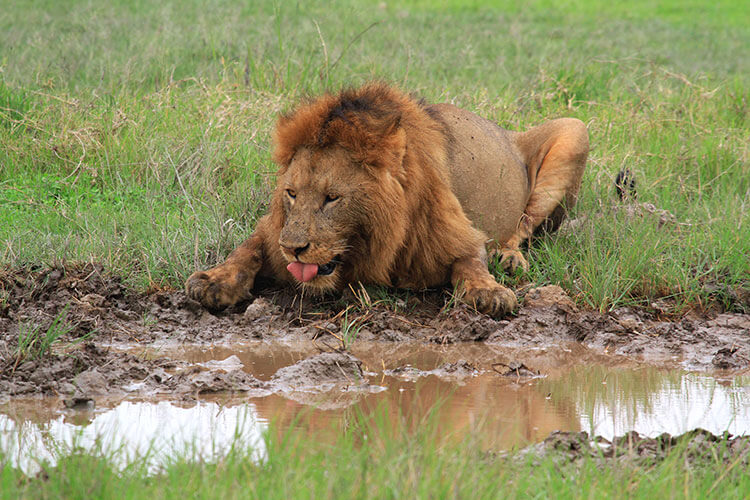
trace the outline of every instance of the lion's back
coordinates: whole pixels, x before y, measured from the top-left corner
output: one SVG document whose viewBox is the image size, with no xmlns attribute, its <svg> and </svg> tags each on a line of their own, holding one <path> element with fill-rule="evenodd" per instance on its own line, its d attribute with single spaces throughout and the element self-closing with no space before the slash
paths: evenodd
<svg viewBox="0 0 750 500">
<path fill-rule="evenodd" d="M 436 104 L 429 108 L 430 114 L 444 124 L 449 144 L 448 168 L 452 190 L 467 215 L 474 225 L 496 242 L 505 242 L 514 232 L 529 198 L 529 189 L 527 169 L 513 142 L 514 132 L 508 131 L 487 120 L 472 113 L 449 104 Z"/>
</svg>

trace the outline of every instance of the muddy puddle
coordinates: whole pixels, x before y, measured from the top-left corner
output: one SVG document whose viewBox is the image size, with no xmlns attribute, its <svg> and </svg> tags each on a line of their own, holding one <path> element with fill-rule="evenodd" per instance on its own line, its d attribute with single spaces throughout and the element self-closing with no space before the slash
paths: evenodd
<svg viewBox="0 0 750 500">
<path fill-rule="evenodd" d="M 259 382 L 256 389 L 241 392 L 193 393 L 181 397 L 137 390 L 117 397 L 104 396 L 76 401 L 59 397 L 14 398 L 0 405 L 0 446 L 10 463 L 32 473 L 40 460 L 53 461 L 72 450 L 118 450 L 116 457 L 124 463 L 136 456 L 147 456 L 152 469 L 168 463 L 176 454 L 209 460 L 218 458 L 232 446 L 247 446 L 259 460 L 266 453 L 262 436 L 272 422 L 277 433 L 292 427 L 315 439 L 331 439 L 361 413 L 418 427 L 430 413 L 447 439 L 459 440 L 470 433 L 478 434 L 486 451 L 501 451 L 541 442 L 556 431 L 582 432 L 610 439 L 634 431 L 647 438 L 666 433 L 677 435 L 700 427 L 714 434 L 750 435 L 750 376 L 723 377 L 618 360 L 575 344 L 549 349 L 522 350 L 478 345 L 428 346 L 412 343 L 396 346 L 364 342 L 354 345 L 348 354 L 322 352 L 314 342 L 286 343 L 250 342 L 229 346 L 178 345 L 156 348 L 120 344 L 117 348 L 146 359 L 165 357 L 198 369 L 198 373 L 241 371 Z M 341 371 L 301 385 L 297 377 L 315 378 L 308 371 L 322 372 L 325 365 Z M 347 371 L 346 359 L 357 359 L 361 378 Z"/>
<path fill-rule="evenodd" d="M 446 289 L 379 298 L 363 289 L 344 297 L 315 300 L 275 289 L 222 314 L 212 315 L 176 289 L 136 293 L 99 266 L 87 265 L 0 272 L 0 459 L 32 472 L 38 460 L 52 461 L 73 450 L 117 450 L 121 461 L 146 454 L 155 469 L 178 454 L 212 459 L 231 446 L 245 445 L 263 457 L 262 434 L 271 427 L 280 433 L 292 427 L 316 439 L 331 439 L 359 415 L 374 415 L 417 428 L 431 412 L 447 439 L 460 440 L 469 433 L 478 433 L 487 451 L 505 450 L 541 442 L 558 431 L 610 438 L 634 431 L 648 437 L 703 428 L 715 434 L 750 435 L 750 314 L 718 311 L 672 317 L 655 306 L 647 310 L 623 308 L 605 313 L 581 309 L 558 286 L 528 287 L 518 291 L 521 307 L 514 315 L 498 321 L 454 303 Z M 19 356 L 19 334 L 50 331 L 55 324 L 66 324 L 65 331 L 50 350 L 36 355 Z"/>
</svg>

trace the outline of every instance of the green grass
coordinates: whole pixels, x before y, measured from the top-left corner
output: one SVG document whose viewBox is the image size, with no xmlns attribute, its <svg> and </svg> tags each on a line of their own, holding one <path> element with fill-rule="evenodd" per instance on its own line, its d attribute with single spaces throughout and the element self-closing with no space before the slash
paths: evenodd
<svg viewBox="0 0 750 500">
<path fill-rule="evenodd" d="M 97 260 L 143 289 L 152 283 L 179 287 L 193 270 L 216 264 L 247 236 L 267 204 L 274 168 L 269 159 L 270 135 L 276 115 L 305 96 L 379 77 L 435 101 L 451 101 L 515 130 L 555 117 L 574 116 L 588 123 L 592 149 L 579 203 L 572 215 L 589 217 L 578 233 L 546 237 L 531 248 L 529 275 L 500 278 L 514 286 L 526 280 L 560 284 L 583 305 L 603 310 L 626 304 L 646 305 L 667 297 L 676 313 L 691 307 L 748 308 L 737 296 L 750 287 L 750 185 L 748 112 L 750 59 L 742 56 L 750 43 L 750 13 L 741 2 L 594 2 L 589 0 L 509 2 L 414 1 L 382 4 L 367 2 L 142 2 L 14 2 L 0 17 L 0 264 L 11 266 L 72 260 Z M 691 225 L 659 227 L 652 218 L 629 218 L 616 210 L 611 181 L 626 166 L 638 179 L 639 201 L 652 203 Z"/>
<path fill-rule="evenodd" d="M 299 428 L 277 433 L 274 428 L 265 435 L 266 457 L 261 460 L 252 460 L 252 451 L 237 446 L 218 462 L 196 461 L 188 457 L 176 457 L 158 473 L 149 476 L 144 458 L 131 458 L 118 466 L 117 450 L 102 450 L 90 455 L 75 452 L 60 459 L 56 465 L 42 465 L 42 472 L 34 477 L 26 477 L 16 469 L 0 465 L 0 498 L 280 498 L 641 498 L 744 498 L 750 487 L 750 479 L 739 457 L 721 458 L 725 443 L 702 450 L 699 454 L 680 443 L 661 461 L 612 460 L 609 467 L 600 467 L 597 456 L 570 463 L 564 455 L 508 459 L 483 451 L 481 443 L 471 436 L 445 436 L 436 428 L 434 413 L 417 422 L 397 421 L 395 425 L 384 408 L 370 417 L 355 413 L 333 441 L 313 437 Z"/>
</svg>

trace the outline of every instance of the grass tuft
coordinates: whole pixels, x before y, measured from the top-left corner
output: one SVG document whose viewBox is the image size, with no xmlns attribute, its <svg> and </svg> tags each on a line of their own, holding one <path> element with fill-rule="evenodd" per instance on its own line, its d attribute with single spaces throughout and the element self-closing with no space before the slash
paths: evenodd
<svg viewBox="0 0 750 500">
<path fill-rule="evenodd" d="M 62 311 L 55 316 L 50 324 L 47 328 L 43 328 L 39 325 L 23 324 L 19 326 L 18 341 L 17 346 L 14 348 L 12 357 L 15 359 L 12 370 L 13 372 L 22 362 L 39 359 L 50 353 L 52 346 L 64 336 L 73 330 L 76 327 L 67 320 L 67 315 L 69 307 L 65 307 Z"/>
</svg>

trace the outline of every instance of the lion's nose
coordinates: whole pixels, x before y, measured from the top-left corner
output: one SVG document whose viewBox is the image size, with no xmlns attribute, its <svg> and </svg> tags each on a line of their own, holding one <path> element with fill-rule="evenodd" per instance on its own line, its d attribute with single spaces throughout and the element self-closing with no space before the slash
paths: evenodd
<svg viewBox="0 0 750 500">
<path fill-rule="evenodd" d="M 291 253 L 293 253 L 295 257 L 298 257 L 310 247 L 310 243 L 305 244 L 307 245 L 301 246 L 291 246 L 281 245 L 284 249 Z"/>
</svg>

